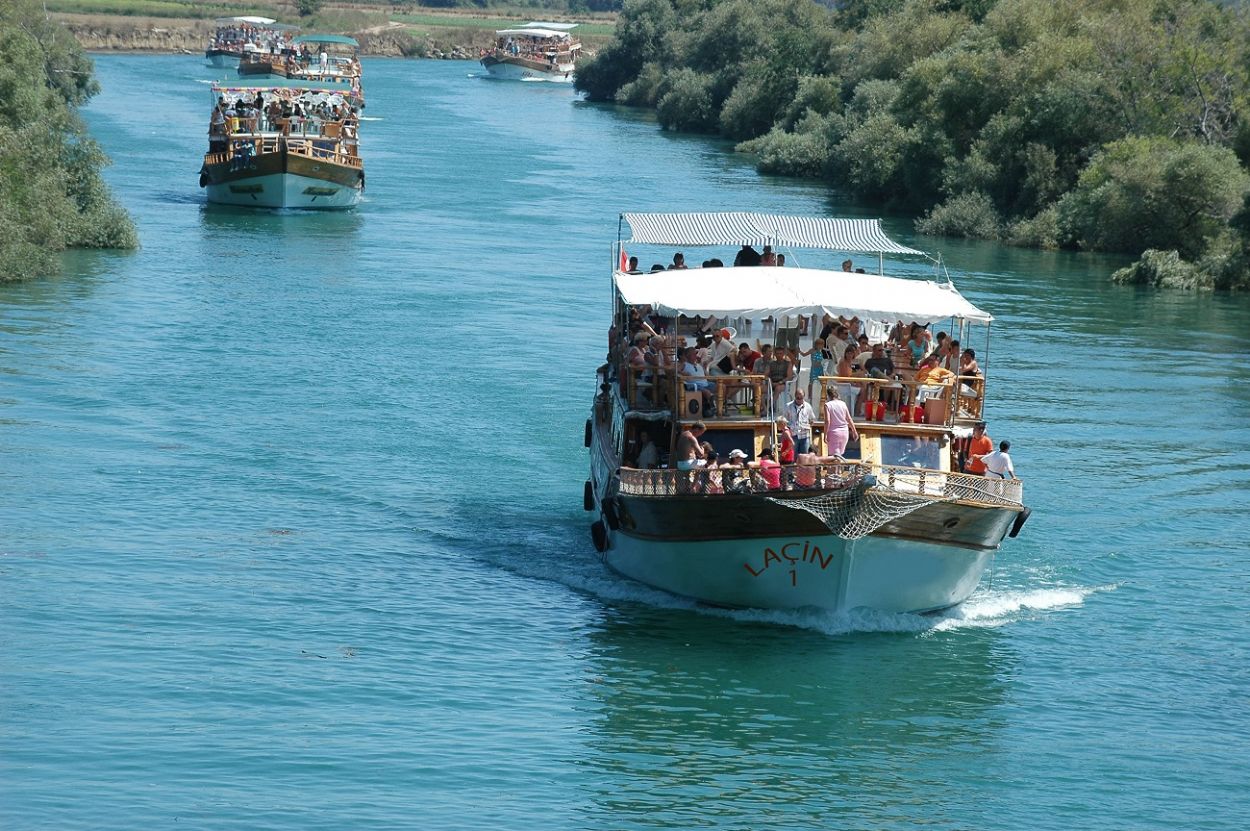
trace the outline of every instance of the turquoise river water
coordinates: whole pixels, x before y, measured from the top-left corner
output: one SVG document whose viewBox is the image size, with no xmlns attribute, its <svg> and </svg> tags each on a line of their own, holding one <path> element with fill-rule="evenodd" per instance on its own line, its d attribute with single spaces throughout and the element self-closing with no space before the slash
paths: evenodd
<svg viewBox="0 0 1250 831">
<path fill-rule="evenodd" d="M 897 239 L 943 253 L 961 290 L 997 316 L 991 353 L 991 436 L 1008 439 L 1034 515 L 964 606 L 938 616 L 736 612 L 702 609 L 607 573 L 592 551 L 580 498 L 587 465 L 581 431 L 605 341 L 611 244 L 620 210 L 744 210 L 853 214 L 813 184 L 764 178 L 720 143 L 664 134 L 642 114 L 580 103 L 570 90 L 482 80 L 469 63 L 366 61 L 368 201 L 350 214 L 300 215 L 208 208 L 195 181 L 205 140 L 211 72 L 198 57 L 101 56 L 102 91 L 85 116 L 115 163 L 108 176 L 142 232 L 140 252 L 70 254 L 64 277 L 0 288 L 0 825 L 7 829 L 906 829 L 1241 829 L 1250 825 L 1250 572 L 1246 514 L 1250 494 L 1250 305 L 1241 299 L 1114 288 L 1104 278 L 1118 261 L 916 237 L 905 218 L 886 222 Z M 926 274 L 923 263 L 896 262 L 900 272 Z"/>
</svg>

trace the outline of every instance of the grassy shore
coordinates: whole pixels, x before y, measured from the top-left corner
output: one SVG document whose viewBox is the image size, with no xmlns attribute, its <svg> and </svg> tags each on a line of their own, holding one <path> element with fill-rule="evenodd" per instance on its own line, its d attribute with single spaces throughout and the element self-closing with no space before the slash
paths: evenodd
<svg viewBox="0 0 1250 831">
<path fill-rule="evenodd" d="M 432 54 L 456 46 L 475 49 L 490 44 L 495 30 L 538 19 L 580 23 L 577 34 L 591 51 L 610 40 L 615 23 L 615 14 L 570 15 L 519 7 L 495 7 L 488 10 L 466 9 L 441 9 L 374 3 L 328 3 L 314 16 L 299 18 L 293 3 L 282 0 L 221 0 L 205 3 L 182 0 L 47 0 L 46 9 L 73 31 L 85 47 L 92 50 L 140 51 L 196 51 L 202 48 L 213 18 L 240 15 L 260 15 L 299 25 L 303 30 L 358 35 L 365 54 L 418 55 Z"/>
</svg>

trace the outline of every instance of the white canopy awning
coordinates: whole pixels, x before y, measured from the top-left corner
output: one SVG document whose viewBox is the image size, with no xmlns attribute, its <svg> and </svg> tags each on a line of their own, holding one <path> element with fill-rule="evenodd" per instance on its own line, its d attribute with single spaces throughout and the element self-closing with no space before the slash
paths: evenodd
<svg viewBox="0 0 1250 831">
<path fill-rule="evenodd" d="M 742 212 L 720 213 L 626 213 L 621 215 L 633 231 L 630 242 L 682 246 L 715 246 L 768 245 L 856 252 L 908 254 L 924 256 L 923 252 L 896 243 L 886 235 L 878 219 L 841 219 L 777 215 Z"/>
<path fill-rule="evenodd" d="M 662 315 L 766 318 L 770 316 L 833 314 L 858 317 L 862 319 L 927 323 L 955 317 L 988 323 L 994 318 L 965 299 L 952 285 L 928 281 L 803 268 L 741 267 L 676 270 L 643 274 L 614 273 L 614 282 L 625 304 L 650 306 Z"/>
<path fill-rule="evenodd" d="M 511 29 L 499 30 L 495 33 L 500 36 L 528 37 L 540 39 L 568 39 L 570 35 L 566 32 L 537 28 L 523 28 L 521 29 Z"/>
<path fill-rule="evenodd" d="M 575 23 L 563 23 L 536 21 L 533 21 L 525 24 L 523 28 L 536 28 L 565 31 L 575 28 L 581 24 Z"/>
<path fill-rule="evenodd" d="M 227 26 L 236 23 L 244 23 L 253 25 L 264 26 L 275 23 L 274 19 L 256 16 L 238 16 L 232 17 L 217 18 L 214 22 L 218 26 Z"/>
</svg>

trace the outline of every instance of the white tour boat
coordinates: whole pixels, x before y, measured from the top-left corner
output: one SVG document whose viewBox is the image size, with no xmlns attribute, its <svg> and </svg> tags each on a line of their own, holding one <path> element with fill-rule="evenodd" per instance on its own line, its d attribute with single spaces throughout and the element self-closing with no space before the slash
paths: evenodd
<svg viewBox="0 0 1250 831">
<path fill-rule="evenodd" d="M 895 323 L 939 324 L 965 344 L 973 326 L 987 330 L 992 319 L 945 281 L 798 267 L 752 266 L 690 268 L 657 274 L 625 271 L 625 250 L 618 241 L 608 362 L 599 370 L 598 389 L 585 433 L 591 456 L 584 507 L 594 514 L 591 537 L 605 564 L 627 577 L 699 601 L 728 607 L 849 609 L 863 607 L 893 612 L 925 612 L 953 606 L 970 596 L 1004 538 L 1017 534 L 1027 517 L 1020 481 L 961 472 L 973 426 L 983 417 L 986 366 L 975 376 L 940 374 L 925 366 L 919 379 L 902 351 L 892 356 L 897 371 L 839 375 L 831 362 L 814 378 L 806 371 L 790 378 L 772 362 L 759 375 L 746 367 L 754 339 L 742 335 L 750 327 L 775 327 L 765 340 L 794 346 L 802 355 L 824 323 L 842 319 L 864 324 L 874 342 L 884 341 Z M 876 271 L 883 271 L 884 255 L 924 255 L 888 239 L 877 221 L 729 214 L 622 214 L 632 231 L 631 243 L 687 251 L 696 246 L 720 247 L 730 259 L 739 246 L 814 249 L 871 254 Z M 813 451 L 779 466 L 759 461 L 767 449 L 785 450 L 776 416 L 799 388 L 810 398 Z M 744 360 L 732 358 L 690 389 L 677 349 L 697 346 L 707 328 L 749 345 Z M 700 421 L 720 463 L 745 456 L 748 466 L 688 467 L 675 462 L 680 435 Z M 836 393 L 850 408 L 859 437 L 834 456 L 824 443 L 823 404 Z M 630 344 L 649 345 L 640 357 Z M 713 357 L 725 350 L 714 338 Z"/>
<path fill-rule="evenodd" d="M 577 61 L 580 55 L 581 45 L 569 32 L 579 24 L 542 22 L 530 22 L 521 27 L 496 31 L 497 40 L 495 46 L 482 55 L 480 61 L 491 77 L 513 80 L 572 83 Z"/>
<path fill-rule="evenodd" d="M 220 17 L 214 21 L 215 30 L 204 55 L 209 66 L 217 67 L 236 67 L 245 56 L 262 53 L 278 53 L 289 41 L 291 33 L 300 27 L 278 23 L 273 18 L 255 16 Z"/>
</svg>

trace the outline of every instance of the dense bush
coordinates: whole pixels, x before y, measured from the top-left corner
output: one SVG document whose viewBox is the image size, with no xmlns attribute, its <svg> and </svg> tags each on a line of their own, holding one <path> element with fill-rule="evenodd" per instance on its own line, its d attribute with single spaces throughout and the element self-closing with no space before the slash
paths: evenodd
<svg viewBox="0 0 1250 831">
<path fill-rule="evenodd" d="M 88 136 L 72 108 L 86 101 L 97 89 L 89 63 L 72 36 L 24 2 L 0 7 L 0 282 L 54 273 L 58 267 L 57 252 L 69 247 L 132 248 L 138 245 L 134 227 L 124 212 L 113 201 L 99 173 L 107 158 Z"/>
<path fill-rule="evenodd" d="M 1250 17 L 1235 4 L 1190 0 L 876 0 L 825 5 L 805 0 L 626 0 L 613 42 L 577 78 L 590 99 L 656 106 L 665 128 L 720 132 L 757 157 L 760 170 L 821 178 L 868 201 L 917 212 L 926 231 L 998 237 L 1017 245 L 1065 246 L 1139 253 L 1149 248 L 1175 252 L 1221 285 L 1237 285 L 1244 234 L 1228 232 L 1228 221 L 1250 185 L 1241 166 L 1250 159 Z"/>
</svg>

